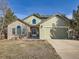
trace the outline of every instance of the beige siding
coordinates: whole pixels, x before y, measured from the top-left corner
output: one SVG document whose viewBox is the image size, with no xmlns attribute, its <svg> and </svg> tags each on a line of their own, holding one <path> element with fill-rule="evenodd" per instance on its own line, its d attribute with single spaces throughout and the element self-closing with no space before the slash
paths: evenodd
<svg viewBox="0 0 79 59">
<path fill-rule="evenodd" d="M 57 17 L 52 17 L 52 18 L 45 22 L 40 25 L 40 39 L 51 39 L 50 34 L 51 36 L 50 31 L 52 27 L 52 23 L 55 24 L 55 27 L 62 27 L 67 29 L 68 27 L 66 24 L 68 23 L 61 18 Z M 57 33 L 63 35 L 65 34 L 62 33 Z"/>
<path fill-rule="evenodd" d="M 16 28 L 19 24 L 22 28 L 24 28 L 28 29 L 25 31 L 29 32 L 29 30 L 30 30 L 28 26 L 24 24 L 19 21 L 16 21 L 8 25 L 8 39 L 10 39 L 14 37 L 16 37 L 16 35 L 13 35 L 12 32 L 12 28 Z M 17 31 L 16 30 L 16 32 L 17 32 Z"/>
<path fill-rule="evenodd" d="M 50 36 L 50 28 L 48 28 L 42 27 L 44 28 L 40 28 L 40 39 L 51 39 Z"/>
<path fill-rule="evenodd" d="M 34 16 L 31 16 L 27 18 L 23 21 L 31 25 L 35 25 L 41 22 L 41 19 L 38 18 Z M 32 24 L 32 20 L 35 19 L 36 19 L 36 24 Z"/>
</svg>

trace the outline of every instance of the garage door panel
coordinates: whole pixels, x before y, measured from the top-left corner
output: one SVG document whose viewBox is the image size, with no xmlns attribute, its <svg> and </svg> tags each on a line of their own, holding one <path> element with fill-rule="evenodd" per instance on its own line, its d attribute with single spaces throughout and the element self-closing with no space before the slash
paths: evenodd
<svg viewBox="0 0 79 59">
<path fill-rule="evenodd" d="M 67 32 L 68 31 L 68 28 L 60 28 L 59 27 L 57 28 L 57 27 L 52 28 L 52 27 L 45 27 L 41 29 L 40 33 L 41 32 L 41 35 L 40 36 L 41 38 L 45 38 L 45 39 L 65 39 L 68 38 L 68 33 Z M 52 30 L 53 34 L 51 34 L 51 28 L 53 31 Z M 54 34 L 54 35 L 53 35 Z"/>
<path fill-rule="evenodd" d="M 68 37 L 67 30 L 67 28 L 55 28 L 55 31 L 53 31 L 54 35 L 54 37 L 52 38 L 59 39 L 64 39 Z"/>
</svg>

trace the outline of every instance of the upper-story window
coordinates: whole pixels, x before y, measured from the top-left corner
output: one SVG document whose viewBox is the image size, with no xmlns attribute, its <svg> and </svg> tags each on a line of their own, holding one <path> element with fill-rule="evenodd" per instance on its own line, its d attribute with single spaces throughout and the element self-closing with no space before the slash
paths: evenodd
<svg viewBox="0 0 79 59">
<path fill-rule="evenodd" d="M 32 24 L 36 24 L 36 19 L 33 19 L 32 22 Z"/>
</svg>

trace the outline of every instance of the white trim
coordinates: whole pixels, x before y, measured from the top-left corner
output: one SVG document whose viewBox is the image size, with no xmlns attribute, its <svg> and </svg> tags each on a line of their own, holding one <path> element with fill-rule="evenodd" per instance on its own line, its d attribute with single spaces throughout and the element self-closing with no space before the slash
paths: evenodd
<svg viewBox="0 0 79 59">
<path fill-rule="evenodd" d="M 68 28 L 68 26 L 53 26 L 55 27 L 48 26 L 44 26 L 44 28 Z"/>
</svg>

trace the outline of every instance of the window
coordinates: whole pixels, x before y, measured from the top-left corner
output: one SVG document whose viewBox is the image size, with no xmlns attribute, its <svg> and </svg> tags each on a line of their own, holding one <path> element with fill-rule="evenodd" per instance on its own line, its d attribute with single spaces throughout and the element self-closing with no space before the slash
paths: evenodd
<svg viewBox="0 0 79 59">
<path fill-rule="evenodd" d="M 21 35 L 21 26 L 17 26 L 17 34 L 20 35 Z"/>
<path fill-rule="evenodd" d="M 22 34 L 26 34 L 26 29 L 24 28 L 23 27 Z"/>
<path fill-rule="evenodd" d="M 32 24 L 36 24 L 36 20 L 34 18 L 32 21 Z"/>
<path fill-rule="evenodd" d="M 15 28 L 12 28 L 12 34 L 15 35 Z"/>
</svg>

